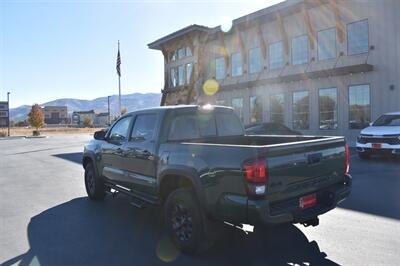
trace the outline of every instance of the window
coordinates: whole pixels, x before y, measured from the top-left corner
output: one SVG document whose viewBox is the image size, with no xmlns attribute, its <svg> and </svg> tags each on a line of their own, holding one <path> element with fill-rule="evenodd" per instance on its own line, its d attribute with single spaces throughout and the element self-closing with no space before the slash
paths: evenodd
<svg viewBox="0 0 400 266">
<path fill-rule="evenodd" d="M 216 113 L 216 122 L 219 136 L 231 136 L 244 135 L 244 133 L 242 125 L 237 116 L 227 112 Z"/>
<path fill-rule="evenodd" d="M 236 98 L 232 99 L 232 106 L 236 113 L 239 117 L 242 122 L 243 122 L 243 98 Z"/>
<path fill-rule="evenodd" d="M 192 65 L 193 67 L 192 63 L 187 63 L 186 66 L 186 84 L 190 84 L 192 72 Z"/>
<path fill-rule="evenodd" d="M 179 66 L 178 67 L 178 85 L 184 85 L 183 69 L 183 66 L 181 65 Z"/>
<path fill-rule="evenodd" d="M 176 60 L 176 52 L 174 51 L 170 53 L 170 61 L 172 61 L 172 62 Z"/>
<path fill-rule="evenodd" d="M 271 95 L 270 98 L 270 107 L 271 121 L 274 122 L 282 124 L 284 124 L 284 94 L 277 94 L 275 95 Z"/>
<path fill-rule="evenodd" d="M 176 71 L 175 68 L 171 68 L 170 71 L 170 86 L 172 87 L 176 87 L 177 83 Z"/>
<path fill-rule="evenodd" d="M 154 133 L 157 120 L 157 115 L 155 114 L 146 114 L 142 115 L 138 115 L 135 121 L 131 136 L 131 140 L 135 141 L 146 140 L 152 139 Z"/>
<path fill-rule="evenodd" d="M 170 130 L 169 135 L 169 140 L 173 140 L 194 139 L 202 137 L 212 137 L 217 135 L 215 120 L 213 114 L 205 114 L 200 112 L 196 114 L 189 114 L 179 115 L 172 121 Z"/>
<path fill-rule="evenodd" d="M 369 33 L 368 20 L 364 20 L 362 21 L 354 22 L 347 25 L 347 31 L 348 51 L 348 55 L 351 55 L 364 53 L 368 52 L 369 48 Z"/>
<path fill-rule="evenodd" d="M 250 99 L 249 103 L 250 109 L 250 123 L 257 123 L 262 121 L 262 108 L 261 97 L 259 96 L 251 96 Z"/>
<path fill-rule="evenodd" d="M 179 60 L 183 58 L 184 56 L 184 50 L 181 48 L 180 47 L 177 51 L 178 59 Z"/>
<path fill-rule="evenodd" d="M 328 130 L 337 129 L 338 125 L 338 107 L 337 103 L 338 99 L 337 94 L 337 88 L 327 88 L 319 90 L 319 129 L 324 130 L 324 129 Z"/>
<path fill-rule="evenodd" d="M 128 130 L 131 119 L 131 117 L 126 117 L 121 119 L 120 119 L 112 128 L 109 136 L 110 140 L 119 141 L 125 141 L 128 135 Z"/>
<path fill-rule="evenodd" d="M 304 130 L 310 129 L 309 128 L 309 92 L 307 91 L 301 91 L 297 92 L 293 92 L 293 129 Z"/>
<path fill-rule="evenodd" d="M 304 64 L 308 63 L 308 37 L 307 35 L 303 35 L 292 39 L 292 64 L 295 65 Z"/>
<path fill-rule="evenodd" d="M 216 100 L 216 105 L 225 106 L 226 106 L 226 100 Z"/>
<path fill-rule="evenodd" d="M 396 126 L 396 127 L 400 126 L 400 115 L 383 115 L 377 119 L 373 124 L 373 126 Z"/>
<path fill-rule="evenodd" d="M 233 53 L 231 57 L 231 65 L 232 69 L 231 74 L 233 77 L 242 75 L 242 57 L 241 53 Z"/>
<path fill-rule="evenodd" d="M 321 60 L 331 59 L 336 58 L 336 30 L 337 29 L 333 28 L 332 29 L 328 29 L 324 30 L 318 32 L 317 36 L 318 50 L 318 59 Z"/>
<path fill-rule="evenodd" d="M 253 48 L 249 50 L 249 73 L 251 74 L 256 73 L 261 71 L 262 65 L 262 57 L 261 50 L 258 46 L 257 48 Z"/>
<path fill-rule="evenodd" d="M 355 86 L 350 86 L 349 89 L 349 129 L 361 129 L 369 125 L 371 121 L 370 93 L 370 89 L 369 85 L 359 85 Z"/>
<path fill-rule="evenodd" d="M 225 59 L 222 57 L 218 57 L 220 58 L 216 58 L 215 61 L 216 78 L 217 80 L 224 79 L 225 77 Z"/>
<path fill-rule="evenodd" d="M 283 52 L 283 44 L 282 42 L 278 42 L 269 45 L 269 65 L 270 69 L 277 69 L 283 67 L 284 63 Z"/>
<path fill-rule="evenodd" d="M 186 47 L 186 57 L 188 57 L 192 56 L 192 52 L 190 47 Z"/>
</svg>

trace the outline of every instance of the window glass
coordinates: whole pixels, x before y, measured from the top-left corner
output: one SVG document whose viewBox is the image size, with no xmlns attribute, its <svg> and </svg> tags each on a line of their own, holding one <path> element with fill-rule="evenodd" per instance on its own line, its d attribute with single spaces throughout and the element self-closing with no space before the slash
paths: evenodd
<svg viewBox="0 0 400 266">
<path fill-rule="evenodd" d="M 157 115 L 155 114 L 145 114 L 143 115 L 138 115 L 135 121 L 131 136 L 131 139 L 135 140 L 135 138 L 140 137 L 142 137 L 147 140 L 152 138 L 154 133 L 157 120 Z"/>
<path fill-rule="evenodd" d="M 257 123 L 262 121 L 262 108 L 261 97 L 259 96 L 251 96 L 249 100 L 250 100 L 249 104 L 250 108 L 250 123 Z"/>
<path fill-rule="evenodd" d="M 169 140 L 175 140 L 194 139 L 202 137 L 207 137 L 216 136 L 217 134 L 214 117 L 213 114 L 205 114 L 200 112 L 196 114 L 190 114 L 180 115 L 175 118 L 172 123 L 169 134 Z"/>
<path fill-rule="evenodd" d="M 333 28 L 332 29 L 328 29 L 324 30 L 318 32 L 317 36 L 318 50 L 318 59 L 321 60 L 331 59 L 336 58 L 336 30 L 337 29 Z"/>
<path fill-rule="evenodd" d="M 225 77 L 225 59 L 222 57 L 218 57 L 220 58 L 216 58 L 215 61 L 216 78 L 217 80 L 224 79 Z"/>
<path fill-rule="evenodd" d="M 400 115 L 384 115 L 380 117 L 373 123 L 373 126 L 400 126 Z"/>
<path fill-rule="evenodd" d="M 187 63 L 186 66 L 186 84 L 190 84 L 192 72 L 192 65 L 193 67 L 192 63 Z"/>
<path fill-rule="evenodd" d="M 225 106 L 227 106 L 226 101 L 227 100 L 216 100 L 216 105 Z"/>
<path fill-rule="evenodd" d="M 282 42 L 278 42 L 269 45 L 269 65 L 270 69 L 275 69 L 283 67 L 284 63 L 283 50 L 283 44 Z"/>
<path fill-rule="evenodd" d="M 369 125 L 371 121 L 370 93 L 370 89 L 369 85 L 359 85 L 355 86 L 350 86 L 349 89 L 349 129 L 361 129 Z"/>
<path fill-rule="evenodd" d="M 186 49 L 186 57 L 188 57 L 192 56 L 192 52 L 190 47 L 187 46 Z"/>
<path fill-rule="evenodd" d="M 260 72 L 262 67 L 262 58 L 261 49 L 258 47 L 257 47 L 249 50 L 249 72 L 250 74 Z"/>
<path fill-rule="evenodd" d="M 222 112 L 216 114 L 216 122 L 219 136 L 231 136 L 244 135 L 244 133 L 242 125 L 240 121 L 237 116 L 231 113 L 222 113 Z"/>
<path fill-rule="evenodd" d="M 236 113 L 239 117 L 242 122 L 243 122 L 243 98 L 236 98 L 232 99 L 232 106 Z"/>
<path fill-rule="evenodd" d="M 277 94 L 275 95 L 271 95 L 270 98 L 270 109 L 271 121 L 277 123 L 283 124 L 284 122 L 284 94 Z"/>
<path fill-rule="evenodd" d="M 184 85 L 183 69 L 183 67 L 184 66 L 180 65 L 178 67 L 178 84 L 181 85 L 179 86 Z"/>
<path fill-rule="evenodd" d="M 369 34 L 368 23 L 367 19 L 362 21 L 355 22 L 347 25 L 347 28 L 348 54 L 351 55 L 369 52 L 368 51 L 369 49 Z"/>
<path fill-rule="evenodd" d="M 238 76 L 242 75 L 242 58 L 241 53 L 233 53 L 231 57 L 231 62 L 232 72 L 231 74 L 234 78 L 234 76 Z"/>
<path fill-rule="evenodd" d="M 309 92 L 307 91 L 300 91 L 298 92 L 293 92 L 293 129 L 305 130 L 309 129 Z"/>
<path fill-rule="evenodd" d="M 170 86 L 172 87 L 176 87 L 177 83 L 176 71 L 175 68 L 171 68 L 170 71 Z"/>
<path fill-rule="evenodd" d="M 337 89 L 335 88 L 326 88 L 324 89 L 320 89 L 319 92 L 319 129 L 323 130 L 324 129 L 337 129 L 338 125 L 338 120 Z"/>
<path fill-rule="evenodd" d="M 174 51 L 170 53 L 170 61 L 172 61 L 172 62 L 176 60 L 176 52 Z"/>
<path fill-rule="evenodd" d="M 181 48 L 177 50 L 178 59 L 182 59 L 184 56 L 184 52 L 182 48 Z"/>
<path fill-rule="evenodd" d="M 129 126 L 131 119 L 131 117 L 126 117 L 124 118 L 123 118 L 116 123 L 111 130 L 109 137 L 111 140 L 115 140 L 120 141 L 126 140 L 128 133 Z"/>
<path fill-rule="evenodd" d="M 292 39 L 292 64 L 295 65 L 304 64 L 308 63 L 308 37 L 307 35 L 303 35 Z"/>
</svg>

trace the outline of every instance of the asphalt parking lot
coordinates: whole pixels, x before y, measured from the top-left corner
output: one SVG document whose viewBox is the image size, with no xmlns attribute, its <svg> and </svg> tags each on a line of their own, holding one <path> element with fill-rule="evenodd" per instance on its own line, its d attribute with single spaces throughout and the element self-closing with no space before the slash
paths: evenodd
<svg viewBox="0 0 400 266">
<path fill-rule="evenodd" d="M 254 233 L 246 234 L 238 230 L 229 231 L 211 250 L 199 257 L 189 257 L 176 251 L 163 233 L 159 208 L 153 207 L 142 210 L 133 208 L 125 197 L 107 198 L 104 202 L 94 203 L 87 199 L 83 183 L 83 169 L 80 163 L 83 144 L 90 139 L 90 135 L 70 135 L 36 139 L 0 140 L 0 261 L 1 265 L 156 265 L 168 262 L 174 265 L 391 265 L 400 265 L 400 159 L 378 158 L 363 162 L 353 155 L 351 159 L 351 173 L 353 177 L 353 191 L 351 197 L 338 208 L 320 217 L 320 225 L 316 228 L 293 225 L 287 225 Z"/>
</svg>

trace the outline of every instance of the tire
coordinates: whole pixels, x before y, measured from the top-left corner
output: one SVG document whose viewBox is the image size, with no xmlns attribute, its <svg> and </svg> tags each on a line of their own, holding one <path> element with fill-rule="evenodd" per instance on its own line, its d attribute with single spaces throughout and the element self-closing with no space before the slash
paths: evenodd
<svg viewBox="0 0 400 266">
<path fill-rule="evenodd" d="M 92 200 L 96 201 L 100 201 L 104 199 L 106 194 L 105 192 L 105 188 L 104 183 L 95 173 L 94 167 L 92 163 L 90 162 L 86 165 L 85 170 L 85 175 L 84 173 L 85 178 L 85 186 L 88 197 Z"/>
<path fill-rule="evenodd" d="M 358 154 L 360 159 L 366 160 L 370 159 L 371 154 L 365 151 L 363 152 L 359 152 Z"/>
<path fill-rule="evenodd" d="M 189 188 L 182 188 L 174 191 L 169 195 L 164 205 L 164 219 L 167 232 L 170 238 L 177 248 L 181 250 L 184 253 L 192 255 L 200 253 L 205 251 L 212 246 L 215 240 L 212 236 L 211 232 L 212 222 L 206 218 L 196 197 L 193 189 Z"/>
</svg>

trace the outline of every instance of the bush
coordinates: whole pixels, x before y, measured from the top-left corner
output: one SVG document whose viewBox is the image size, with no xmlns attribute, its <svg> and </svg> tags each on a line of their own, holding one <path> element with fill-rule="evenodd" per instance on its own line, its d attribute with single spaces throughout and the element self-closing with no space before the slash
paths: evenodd
<svg viewBox="0 0 400 266">
<path fill-rule="evenodd" d="M 40 136 L 40 131 L 38 130 L 33 130 L 33 136 Z"/>
<path fill-rule="evenodd" d="M 0 131 L 0 137 L 6 137 L 7 136 L 6 132 L 4 132 Z"/>
</svg>

